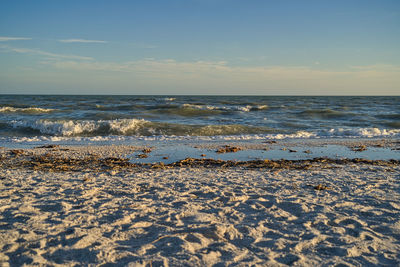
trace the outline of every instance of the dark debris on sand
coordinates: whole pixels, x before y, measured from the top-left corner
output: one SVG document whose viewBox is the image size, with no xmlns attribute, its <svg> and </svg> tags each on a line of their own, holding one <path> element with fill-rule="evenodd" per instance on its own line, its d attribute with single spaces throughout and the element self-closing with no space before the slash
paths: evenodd
<svg viewBox="0 0 400 267">
<path fill-rule="evenodd" d="M 400 162 L 399 160 L 392 160 L 386 161 L 382 160 L 354 159 L 339 159 L 321 158 L 317 158 L 306 160 L 287 160 L 283 159 L 279 160 L 263 160 L 241 161 L 228 161 L 212 159 L 204 159 L 188 158 L 165 166 L 174 167 L 232 167 L 255 168 L 280 169 L 300 169 L 307 170 L 315 167 L 322 168 L 329 168 L 334 165 L 357 164 L 363 164 L 385 166 L 397 166 Z"/>
<path fill-rule="evenodd" d="M 102 158 L 95 155 L 91 155 L 84 158 L 74 158 L 62 157 L 54 154 L 48 153 L 41 155 L 36 155 L 31 152 L 27 152 L 23 150 L 10 150 L 0 155 L 0 167 L 13 169 L 20 168 L 26 168 L 34 170 L 47 171 L 92 171 L 96 172 L 109 171 L 126 171 L 145 168 L 152 168 L 159 169 L 184 167 L 189 168 L 193 167 L 216 168 L 254 168 L 277 169 L 292 169 L 307 170 L 313 168 L 334 168 L 338 165 L 355 164 L 361 164 L 385 166 L 399 166 L 400 160 L 372 160 L 356 158 L 357 159 L 340 159 L 318 158 L 303 160 L 262 160 L 240 161 L 227 161 L 215 159 L 200 158 L 189 158 L 168 164 L 161 163 L 149 163 L 137 164 L 133 163 L 127 158 L 110 157 Z"/>
<path fill-rule="evenodd" d="M 59 172 L 62 171 L 93 171 L 98 172 L 111 170 L 130 169 L 138 165 L 129 162 L 129 159 L 117 158 L 110 157 L 104 158 L 100 158 L 96 156 L 89 156 L 81 159 L 61 157 L 49 154 L 40 155 L 24 154 L 25 155 L 18 158 L 14 157 L 3 157 L 0 163 L 0 167 L 9 169 L 26 168 L 34 170 Z"/>
<path fill-rule="evenodd" d="M 46 145 L 34 147 L 37 148 L 56 148 L 61 147 L 59 145 L 49 144 L 51 145 Z"/>
<path fill-rule="evenodd" d="M 327 190 L 331 188 L 325 185 L 319 184 L 313 187 L 315 190 Z"/>
<path fill-rule="evenodd" d="M 241 147 L 237 147 L 226 145 L 222 147 L 221 147 L 216 150 L 216 153 L 220 153 L 218 154 L 225 153 L 232 153 L 237 152 L 243 149 L 239 148 Z"/>
</svg>

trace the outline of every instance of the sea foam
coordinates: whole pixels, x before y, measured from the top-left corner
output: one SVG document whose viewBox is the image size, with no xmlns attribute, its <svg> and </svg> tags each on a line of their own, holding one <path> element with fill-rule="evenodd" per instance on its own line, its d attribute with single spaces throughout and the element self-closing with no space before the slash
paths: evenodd
<svg viewBox="0 0 400 267">
<path fill-rule="evenodd" d="M 90 143 L 133 143 L 137 141 L 187 141 L 191 142 L 212 141 L 239 141 L 274 140 L 297 139 L 306 139 L 355 138 L 363 138 L 400 137 L 400 130 L 392 130 L 372 128 L 365 128 L 358 131 L 354 131 L 341 129 L 333 129 L 327 132 L 317 132 L 300 131 L 290 134 L 272 134 L 251 134 L 229 135 L 210 135 L 206 136 L 180 135 L 154 135 L 142 136 L 138 135 L 132 136 L 123 135 L 85 136 L 75 136 L 71 135 L 57 136 L 44 136 L 18 137 L 1 137 L 0 142 L 31 143 L 44 143 L 48 142 L 59 143 L 81 143 L 85 144 Z M 77 134 L 76 129 L 83 129 L 78 127 L 79 128 L 74 128 Z"/>
<path fill-rule="evenodd" d="M 204 125 L 181 124 L 175 123 L 157 122 L 153 122 L 142 119 L 91 120 L 55 120 L 41 119 L 36 121 L 15 120 L 10 123 L 13 128 L 28 128 L 38 131 L 42 134 L 46 135 L 63 136 L 100 136 L 115 135 L 138 136 L 152 136 L 154 135 L 177 136 L 248 136 L 254 138 L 259 135 L 269 139 L 304 138 L 339 137 L 375 137 L 400 136 L 400 129 L 362 128 L 339 128 L 325 129 L 313 131 L 304 131 L 302 130 L 290 133 L 277 132 L 276 129 L 265 127 L 236 124 Z"/>
<path fill-rule="evenodd" d="M 135 119 L 106 120 L 101 120 L 97 121 L 89 120 L 78 121 L 68 120 L 62 120 L 54 121 L 41 119 L 43 120 L 29 121 L 12 121 L 12 126 L 15 128 L 22 127 L 31 128 L 40 131 L 41 134 L 68 136 L 87 135 L 99 135 L 120 134 L 124 135 L 130 132 L 135 132 L 140 127 L 148 121 Z"/>
</svg>

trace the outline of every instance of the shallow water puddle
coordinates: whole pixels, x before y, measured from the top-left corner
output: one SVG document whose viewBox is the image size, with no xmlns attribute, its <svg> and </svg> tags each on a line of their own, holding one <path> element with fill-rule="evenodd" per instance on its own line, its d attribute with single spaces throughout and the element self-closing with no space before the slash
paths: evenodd
<svg viewBox="0 0 400 267">
<path fill-rule="evenodd" d="M 268 150 L 251 149 L 247 149 L 229 153 L 216 153 L 217 149 L 211 149 L 197 148 L 190 145 L 182 145 L 172 146 L 167 145 L 163 146 L 154 147 L 150 153 L 146 153 L 147 158 L 139 158 L 138 154 L 144 154 L 140 152 L 130 155 L 131 163 L 149 163 L 162 162 L 166 164 L 172 163 L 187 158 L 205 158 L 218 159 L 226 161 L 244 161 L 264 159 L 277 160 L 281 159 L 294 160 L 312 159 L 320 157 L 335 158 L 361 158 L 373 160 L 381 160 L 400 159 L 400 151 L 394 150 L 387 148 L 368 147 L 365 151 L 354 151 L 345 146 L 335 145 L 330 145 L 315 147 L 294 147 L 286 148 L 275 146 Z"/>
</svg>

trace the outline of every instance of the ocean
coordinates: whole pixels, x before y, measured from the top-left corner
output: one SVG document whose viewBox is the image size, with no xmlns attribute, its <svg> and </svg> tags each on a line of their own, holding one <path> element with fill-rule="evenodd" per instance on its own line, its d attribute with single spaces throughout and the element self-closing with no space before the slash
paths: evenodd
<svg viewBox="0 0 400 267">
<path fill-rule="evenodd" d="M 100 142 L 104 143 L 127 142 L 138 140 L 236 140 L 338 138 L 361 138 L 400 137 L 400 96 L 218 96 L 134 96 L 80 95 L 0 95 L 0 144 L 53 142 L 70 143 Z"/>
</svg>

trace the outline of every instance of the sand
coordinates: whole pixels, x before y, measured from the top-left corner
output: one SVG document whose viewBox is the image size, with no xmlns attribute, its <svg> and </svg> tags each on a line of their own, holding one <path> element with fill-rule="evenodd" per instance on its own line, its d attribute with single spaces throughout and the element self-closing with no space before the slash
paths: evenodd
<svg viewBox="0 0 400 267">
<path fill-rule="evenodd" d="M 139 266 L 275 266 L 283 265 L 304 266 L 363 266 L 367 265 L 388 266 L 400 265 L 400 164 L 371 164 L 363 162 L 349 163 L 317 165 L 307 169 L 286 168 L 210 167 L 178 167 L 164 168 L 138 167 L 101 170 L 49 171 L 18 166 L 0 169 L 0 261 L 2 266 L 32 265 L 69 266 L 93 265 L 98 266 L 126 265 Z M 131 153 L 135 148 L 126 147 L 113 149 L 86 148 L 55 151 L 61 155 L 71 158 L 94 153 Z"/>
</svg>

